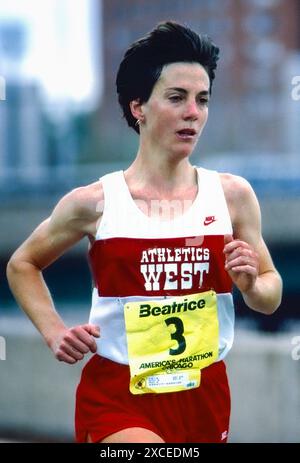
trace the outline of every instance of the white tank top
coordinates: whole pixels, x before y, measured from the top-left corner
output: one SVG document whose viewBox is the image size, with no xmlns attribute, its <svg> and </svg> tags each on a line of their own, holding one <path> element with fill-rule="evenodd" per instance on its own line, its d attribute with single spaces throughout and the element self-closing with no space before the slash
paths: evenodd
<svg viewBox="0 0 300 463">
<path fill-rule="evenodd" d="M 163 219 L 148 216 L 141 210 L 133 199 L 126 183 L 123 170 L 105 175 L 101 179 L 104 195 L 104 210 L 94 243 L 89 252 L 90 262 L 94 280 L 92 303 L 89 322 L 100 326 L 101 337 L 96 340 L 99 354 L 119 363 L 128 364 L 127 342 L 124 318 L 124 307 L 127 302 L 151 299 L 161 299 L 214 289 L 217 294 L 219 329 L 219 361 L 224 358 L 232 346 L 234 334 L 234 309 L 231 291 L 232 283 L 224 267 L 224 234 L 232 234 L 232 226 L 219 174 L 203 168 L 197 168 L 198 192 L 193 204 L 177 202 L 165 203 Z M 182 214 L 171 220 L 167 220 L 171 208 L 182 209 Z"/>
</svg>

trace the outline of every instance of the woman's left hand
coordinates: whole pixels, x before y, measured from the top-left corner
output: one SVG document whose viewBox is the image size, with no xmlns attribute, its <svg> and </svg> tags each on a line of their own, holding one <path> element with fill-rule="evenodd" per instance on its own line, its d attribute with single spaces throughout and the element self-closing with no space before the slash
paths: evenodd
<svg viewBox="0 0 300 463">
<path fill-rule="evenodd" d="M 236 240 L 230 235 L 225 235 L 224 240 L 225 268 L 228 272 L 233 282 L 242 293 L 246 293 L 254 288 L 257 277 L 259 274 L 259 262 L 258 255 L 253 248 L 247 243 L 238 239 Z"/>
</svg>

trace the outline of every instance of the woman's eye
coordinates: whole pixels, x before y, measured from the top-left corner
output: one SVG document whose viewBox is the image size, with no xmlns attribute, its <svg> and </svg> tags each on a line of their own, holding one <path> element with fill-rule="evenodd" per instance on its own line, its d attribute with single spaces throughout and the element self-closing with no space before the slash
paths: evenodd
<svg viewBox="0 0 300 463">
<path fill-rule="evenodd" d="M 202 105 L 208 105 L 209 101 L 207 98 L 200 98 L 198 101 L 199 104 Z"/>
<path fill-rule="evenodd" d="M 182 97 L 178 95 L 172 95 L 174 96 L 170 96 L 169 99 L 170 101 L 175 102 L 181 101 Z"/>
</svg>

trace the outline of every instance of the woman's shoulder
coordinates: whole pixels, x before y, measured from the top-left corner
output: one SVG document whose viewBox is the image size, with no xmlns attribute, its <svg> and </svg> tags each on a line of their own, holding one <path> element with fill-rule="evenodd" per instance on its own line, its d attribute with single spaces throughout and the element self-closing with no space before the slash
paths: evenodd
<svg viewBox="0 0 300 463">
<path fill-rule="evenodd" d="M 227 199 L 244 199 L 250 195 L 253 194 L 253 190 L 249 182 L 243 177 L 229 173 L 219 173 L 220 178 L 224 193 Z"/>
<path fill-rule="evenodd" d="M 259 206 L 255 193 L 249 182 L 244 178 L 240 176 L 227 173 L 220 173 L 220 178 L 224 193 L 231 218 L 233 225 L 234 225 L 243 212 L 249 211 L 258 210 Z"/>
<path fill-rule="evenodd" d="M 64 209 L 68 214 L 71 217 L 83 220 L 92 221 L 98 218 L 101 214 L 103 210 L 103 205 L 104 197 L 102 184 L 100 180 L 84 186 L 77 187 L 72 190 L 65 195 L 60 201 L 58 205 L 60 209 Z"/>
</svg>

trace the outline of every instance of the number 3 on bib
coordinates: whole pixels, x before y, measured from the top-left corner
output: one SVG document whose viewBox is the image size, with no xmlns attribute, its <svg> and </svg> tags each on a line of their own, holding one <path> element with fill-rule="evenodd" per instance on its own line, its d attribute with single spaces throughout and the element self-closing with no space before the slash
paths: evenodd
<svg viewBox="0 0 300 463">
<path fill-rule="evenodd" d="M 219 331 L 217 304 L 217 296 L 213 290 L 208 292 L 159 300 L 148 300 L 130 302 L 125 305 L 124 313 L 126 329 L 129 361 L 131 378 L 130 383 L 130 391 L 134 394 L 172 392 L 198 387 L 200 383 L 200 370 L 216 361 L 218 357 Z"/>
<path fill-rule="evenodd" d="M 171 334 L 171 339 L 177 340 L 178 344 L 178 348 L 176 349 L 170 348 L 169 353 L 169 355 L 177 355 L 181 354 L 185 351 L 186 347 L 186 341 L 183 335 L 184 333 L 184 327 L 183 323 L 181 319 L 177 317 L 172 317 L 165 319 L 165 324 L 168 326 L 173 324 L 176 328 L 175 332 Z"/>
</svg>

